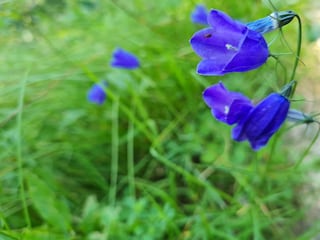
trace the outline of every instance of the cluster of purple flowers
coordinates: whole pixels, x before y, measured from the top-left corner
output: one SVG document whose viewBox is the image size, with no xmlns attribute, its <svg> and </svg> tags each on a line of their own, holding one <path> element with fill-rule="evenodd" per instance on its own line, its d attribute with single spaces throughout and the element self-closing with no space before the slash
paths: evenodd
<svg viewBox="0 0 320 240">
<path fill-rule="evenodd" d="M 290 103 L 287 97 L 287 92 L 281 94 L 279 93 L 272 93 L 256 105 L 254 105 L 250 99 L 240 93 L 228 91 L 220 81 L 219 83 L 211 86 L 206 89 L 203 94 L 204 101 L 211 109 L 212 114 L 216 119 L 229 125 L 233 125 L 236 124 L 232 132 L 232 138 L 237 141 L 249 141 L 252 149 L 257 150 L 266 145 L 270 138 L 281 126 L 285 120 L 289 111 Z M 293 82 L 289 84 L 291 86 Z"/>
<path fill-rule="evenodd" d="M 130 70 L 135 69 L 140 67 L 140 63 L 137 57 L 133 54 L 121 48 L 116 48 L 112 54 L 112 58 L 110 64 L 111 67 L 118 68 L 126 69 Z M 106 98 L 106 92 L 107 82 L 103 81 L 99 83 L 95 83 L 89 90 L 87 95 L 88 101 L 99 105 L 103 104 Z"/>
<path fill-rule="evenodd" d="M 220 76 L 228 73 L 249 71 L 257 68 L 263 65 L 267 61 L 270 54 L 269 49 L 263 34 L 272 31 L 289 23 L 297 15 L 292 11 L 275 12 L 264 18 L 245 24 L 235 20 L 223 12 L 216 10 L 212 10 L 208 11 L 203 5 L 197 5 L 191 16 L 191 20 L 195 23 L 204 25 L 207 27 L 198 31 L 191 37 L 190 42 L 192 48 L 202 59 L 197 67 L 197 73 L 201 75 Z M 295 120 L 306 121 L 311 119 L 296 110 L 290 110 L 290 99 L 293 94 L 296 82 L 292 81 L 284 87 L 280 93 L 273 92 L 255 105 L 249 98 L 238 92 L 229 91 L 222 82 L 209 86 L 203 93 L 203 98 L 208 107 L 211 109 L 212 114 L 217 120 L 230 125 L 235 125 L 232 131 L 232 138 L 236 141 L 248 141 L 253 150 L 258 150 L 267 144 L 269 140 L 280 128 L 287 118 L 291 120 Z"/>
<path fill-rule="evenodd" d="M 199 75 L 219 76 L 234 72 L 246 72 L 257 68 L 266 63 L 270 54 L 268 45 L 263 35 L 264 34 L 279 28 L 291 22 L 293 18 L 297 16 L 293 11 L 275 12 L 266 17 L 245 24 L 235 20 L 222 11 L 216 10 L 209 10 L 203 5 L 197 5 L 191 15 L 192 22 L 206 26 L 206 28 L 199 30 L 191 37 L 190 42 L 192 48 L 201 58 L 196 70 Z M 229 91 L 222 82 L 209 86 L 203 93 L 203 97 L 204 101 L 211 110 L 212 114 L 217 120 L 230 125 L 234 125 L 232 132 L 232 138 L 236 141 L 248 141 L 253 150 L 257 150 L 266 145 L 271 137 L 276 133 L 287 119 L 298 122 L 306 122 L 315 120 L 311 117 L 299 111 L 290 109 L 290 99 L 294 92 L 296 82 L 292 80 L 290 83 L 284 86 L 281 92 L 277 93 L 273 92 L 256 104 L 253 103 L 249 98 L 238 92 Z M 113 53 L 110 65 L 114 68 L 120 68 L 129 70 L 139 68 L 141 64 L 135 55 L 120 48 L 116 48 Z M 89 101 L 99 105 L 103 104 L 106 98 L 106 90 L 107 84 L 104 80 L 99 83 L 95 83 L 89 91 L 87 96 Z"/>
</svg>

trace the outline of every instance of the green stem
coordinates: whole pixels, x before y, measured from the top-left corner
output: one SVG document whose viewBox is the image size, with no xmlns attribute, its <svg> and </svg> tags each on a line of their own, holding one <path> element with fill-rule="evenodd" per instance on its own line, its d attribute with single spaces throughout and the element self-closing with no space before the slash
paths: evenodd
<svg viewBox="0 0 320 240">
<path fill-rule="evenodd" d="M 127 151 L 127 155 L 128 173 L 128 183 L 130 195 L 134 198 L 135 198 L 135 179 L 134 172 L 135 174 L 134 165 L 134 125 L 133 121 L 130 120 L 129 122 L 128 131 L 128 136 Z M 132 112 L 134 113 L 134 108 Z"/>
<path fill-rule="evenodd" d="M 24 182 L 23 160 L 22 155 L 22 140 L 21 142 L 22 136 L 22 115 L 24 104 L 24 99 L 26 83 L 27 76 L 25 76 L 22 82 L 22 84 L 18 101 L 18 108 L 19 110 L 17 116 L 17 152 L 18 170 L 19 176 L 20 196 L 22 204 L 24 216 L 27 224 L 27 228 L 31 227 L 31 222 L 28 210 L 25 191 Z"/>
<path fill-rule="evenodd" d="M 110 184 L 109 198 L 110 204 L 111 205 L 115 205 L 116 200 L 117 188 L 118 172 L 119 148 L 119 130 L 118 132 L 119 126 L 118 120 L 119 116 L 119 98 L 116 98 L 113 104 L 112 109 L 113 114 L 112 121 L 112 144 L 111 163 Z"/>
<path fill-rule="evenodd" d="M 297 47 L 296 56 L 293 68 L 292 74 L 290 80 L 294 80 L 297 67 L 300 60 L 301 46 L 302 37 L 302 33 L 301 20 L 298 14 L 297 13 L 296 17 L 298 21 L 298 40 Z M 297 84 L 295 84 L 292 91 L 292 95 L 294 94 L 296 87 Z"/>
<path fill-rule="evenodd" d="M 305 150 L 298 161 L 297 162 L 294 166 L 294 169 L 297 169 L 299 167 L 303 160 L 309 152 L 312 147 L 315 143 L 318 138 L 318 137 L 320 133 L 320 124 L 317 132 L 312 140 L 310 144 Z"/>
</svg>

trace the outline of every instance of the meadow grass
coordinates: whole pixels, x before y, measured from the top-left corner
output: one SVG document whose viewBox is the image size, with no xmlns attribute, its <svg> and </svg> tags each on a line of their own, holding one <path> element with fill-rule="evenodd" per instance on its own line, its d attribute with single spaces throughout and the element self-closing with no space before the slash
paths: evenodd
<svg viewBox="0 0 320 240">
<path fill-rule="evenodd" d="M 230 138 L 231 128 L 216 121 L 202 99 L 202 92 L 208 86 L 223 79 L 230 89 L 238 90 L 257 100 L 282 87 L 294 58 L 293 54 L 283 57 L 284 68 L 271 58 L 267 64 L 252 72 L 231 74 L 221 77 L 201 77 L 194 71 L 199 59 L 192 50 L 188 41 L 194 32 L 202 27 L 190 22 L 190 14 L 197 2 L 174 0 L 150 1 L 145 0 L 125 1 L 7 1 L 0 4 L 2 18 L 0 38 L 1 79 L 0 100 L 0 143 L 1 147 L 0 158 L 0 239 L 59 239 L 85 239 L 90 240 L 123 239 L 311 239 L 318 234 L 320 224 L 304 225 L 306 208 L 301 203 L 301 189 L 307 182 L 308 173 L 318 167 L 314 162 L 294 167 L 302 153 L 286 142 L 286 126 L 272 139 L 268 146 L 257 152 L 252 151 L 248 144 L 235 142 Z M 270 5 L 255 1 L 205 1 L 207 7 L 220 9 L 243 21 L 249 21 L 266 16 L 273 11 Z M 118 46 L 136 54 L 141 62 L 141 68 L 131 71 L 109 67 L 112 52 Z M 86 95 L 92 83 L 107 80 L 107 100 L 101 107 L 87 102 Z M 282 31 L 290 46 L 295 50 L 296 25 L 292 24 Z M 298 12 L 303 6 L 297 3 L 293 5 L 283 1 L 276 6 L 283 10 L 291 9 Z M 279 53 L 290 52 L 283 41 L 271 45 L 272 50 Z M 277 32 L 267 36 L 268 42 L 284 37 Z"/>
</svg>

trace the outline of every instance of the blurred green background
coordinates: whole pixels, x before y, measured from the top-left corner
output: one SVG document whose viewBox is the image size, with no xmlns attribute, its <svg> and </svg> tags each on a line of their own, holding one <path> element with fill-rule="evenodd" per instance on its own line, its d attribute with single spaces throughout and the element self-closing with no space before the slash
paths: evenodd
<svg viewBox="0 0 320 240">
<path fill-rule="evenodd" d="M 319 29 L 308 13 L 316 8 L 309 1 L 273 1 L 273 6 L 267 1 L 212 1 L 163 0 L 159 1 L 139 0 L 39 0 L 11 1 L 0 1 L 0 146 L 0 239 L 56 240 L 69 239 L 101 240 L 110 239 L 315 239 L 320 236 L 320 224 L 316 213 L 319 195 L 312 185 L 318 183 L 311 176 L 319 170 L 319 151 L 307 151 L 314 136 L 306 133 L 308 127 L 302 126 L 299 133 L 286 124 L 260 152 L 253 152 L 247 143 L 236 143 L 230 138 L 231 128 L 215 120 L 202 100 L 202 91 L 208 86 L 222 80 L 232 91 L 240 91 L 256 101 L 281 88 L 290 75 L 295 55 L 298 28 L 296 19 L 282 30 L 266 35 L 272 53 L 279 54 L 282 65 L 271 59 L 259 69 L 246 73 L 235 73 L 220 77 L 201 77 L 195 71 L 199 58 L 191 49 L 189 40 L 193 33 L 203 27 L 190 22 L 190 15 L 197 3 L 224 11 L 234 18 L 247 22 L 264 17 L 276 10 L 293 10 L 301 15 L 303 26 L 302 62 L 297 74 L 298 86 L 296 100 L 292 103 L 295 108 L 306 109 L 306 103 L 315 103 L 315 94 L 306 95 L 310 81 L 316 89 L 316 69 L 310 68 L 320 61 L 314 55 Z M 115 47 L 121 47 L 137 55 L 141 62 L 141 68 L 133 71 L 111 68 L 109 64 Z M 102 80 L 108 81 L 107 99 L 103 106 L 97 106 L 87 101 L 86 94 L 91 85 Z M 317 112 L 316 103 L 310 110 Z"/>
</svg>

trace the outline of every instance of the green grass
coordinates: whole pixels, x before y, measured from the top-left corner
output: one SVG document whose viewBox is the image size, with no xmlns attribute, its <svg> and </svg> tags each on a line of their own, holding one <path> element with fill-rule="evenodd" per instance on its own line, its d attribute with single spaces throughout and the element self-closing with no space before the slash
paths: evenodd
<svg viewBox="0 0 320 240">
<path fill-rule="evenodd" d="M 42 239 L 85 239 L 90 240 L 125 239 L 310 239 L 320 232 L 319 224 L 297 231 L 298 227 L 306 217 L 300 193 L 310 171 L 320 168 L 313 162 L 293 167 L 304 153 L 286 142 L 288 124 L 260 152 L 253 152 L 247 143 L 236 143 L 230 138 L 231 128 L 216 121 L 202 100 L 202 90 L 222 79 L 230 89 L 240 91 L 257 100 L 280 88 L 290 73 L 294 58 L 292 54 L 281 58 L 287 68 L 281 69 L 271 58 L 265 66 L 251 72 L 230 74 L 222 77 L 201 77 L 194 72 L 199 59 L 193 52 L 188 42 L 193 33 L 200 28 L 190 22 L 190 14 L 197 2 L 175 0 L 149 1 L 145 0 L 123 1 L 57 1 L 0 2 L 1 15 L 0 50 L 0 147 L 0 239 Z M 272 10 L 270 5 L 255 1 L 244 1 L 240 5 L 234 1 L 206 1 L 207 7 L 220 9 L 243 21 L 249 21 L 268 15 Z M 109 63 L 113 49 L 118 46 L 136 54 L 140 59 L 142 68 L 132 71 L 110 68 Z M 93 83 L 104 79 L 108 82 L 107 101 L 100 107 L 86 101 L 86 93 Z M 281 40 L 282 36 L 277 32 L 267 36 L 268 42 L 276 39 L 270 48 L 276 53 L 285 53 L 290 51 Z M 295 49 L 297 26 L 293 23 L 282 30 L 292 49 Z M 284 1 L 277 5 L 278 9 L 301 11 L 301 4 L 289 5 Z"/>
</svg>

